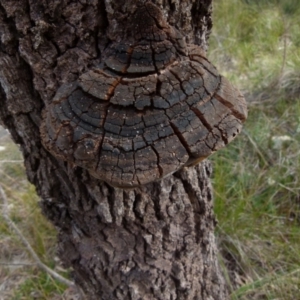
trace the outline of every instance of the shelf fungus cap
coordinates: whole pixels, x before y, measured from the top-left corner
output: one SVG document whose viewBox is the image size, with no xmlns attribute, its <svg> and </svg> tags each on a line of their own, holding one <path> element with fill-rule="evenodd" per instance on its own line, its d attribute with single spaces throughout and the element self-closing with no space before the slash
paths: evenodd
<svg viewBox="0 0 300 300">
<path fill-rule="evenodd" d="M 135 11 L 132 25 L 135 29 L 118 42 L 114 42 L 103 55 L 103 65 L 86 71 L 74 82 L 62 85 L 58 90 L 52 102 L 43 112 L 43 121 L 40 129 L 42 141 L 47 150 L 57 157 L 88 170 L 91 175 L 112 185 L 125 188 L 137 186 L 161 179 L 185 166 L 196 164 L 218 150 L 224 147 L 238 135 L 247 116 L 247 109 L 244 97 L 227 79 L 220 75 L 216 69 L 207 59 L 201 48 L 194 45 L 186 45 L 184 39 L 179 32 L 165 21 L 159 8 L 149 1 Z"/>
</svg>

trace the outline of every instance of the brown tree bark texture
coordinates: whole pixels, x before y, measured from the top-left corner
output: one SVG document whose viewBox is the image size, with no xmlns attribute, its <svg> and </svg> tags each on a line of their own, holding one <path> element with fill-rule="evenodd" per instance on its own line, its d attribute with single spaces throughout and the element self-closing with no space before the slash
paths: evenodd
<svg viewBox="0 0 300 300">
<path fill-rule="evenodd" d="M 76 283 L 82 287 L 89 299 L 204 299 L 228 299 L 227 289 L 219 268 L 214 233 L 215 221 L 212 210 L 212 191 L 210 183 L 211 167 L 209 161 L 192 168 L 184 169 L 160 181 L 137 188 L 125 190 L 114 188 L 90 176 L 87 171 L 56 159 L 41 146 L 39 130 L 42 108 L 50 103 L 60 85 L 77 79 L 80 74 L 100 62 L 102 52 L 109 42 L 117 39 L 130 21 L 127 17 L 137 3 L 133 0 L 83 0 L 79 1 L 61 0 L 0 0 L 0 114 L 1 124 L 9 129 L 14 140 L 20 147 L 24 156 L 28 179 L 34 184 L 41 199 L 41 206 L 44 213 L 59 230 L 58 244 L 60 257 L 65 264 L 73 267 Z M 212 24 L 211 19 L 211 0 L 155 0 L 155 4 L 162 8 L 169 23 L 179 29 L 190 43 L 201 45 L 205 49 Z"/>
</svg>

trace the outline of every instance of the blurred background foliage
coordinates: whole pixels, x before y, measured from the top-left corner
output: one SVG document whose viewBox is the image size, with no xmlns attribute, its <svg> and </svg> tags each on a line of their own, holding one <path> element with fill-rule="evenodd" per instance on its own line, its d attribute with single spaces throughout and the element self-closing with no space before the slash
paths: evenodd
<svg viewBox="0 0 300 300">
<path fill-rule="evenodd" d="M 300 1 L 294 0 L 214 0 L 214 26 L 210 41 L 209 57 L 223 75 L 227 77 L 242 90 L 246 97 L 249 108 L 249 117 L 240 136 L 225 149 L 214 154 L 211 159 L 214 167 L 213 183 L 215 196 L 215 212 L 218 220 L 217 235 L 221 252 L 221 260 L 229 283 L 232 289 L 231 299 L 300 299 L 300 154 L 300 24 L 299 20 L 300 10 Z"/>
<path fill-rule="evenodd" d="M 214 0 L 213 28 L 208 56 L 222 74 L 232 81 L 245 94 L 249 107 L 249 117 L 241 134 L 225 149 L 214 154 L 211 158 L 214 167 L 213 182 L 215 198 L 215 211 L 218 222 L 216 233 L 220 249 L 220 261 L 231 289 L 231 299 L 250 299 L 295 300 L 300 298 L 300 150 L 300 0 Z M 20 228 L 43 262 L 62 274 L 66 274 L 55 254 L 56 231 L 41 214 L 38 204 L 38 198 L 33 187 L 26 180 L 22 157 L 17 146 L 13 144 L 5 130 L 0 128 L 0 182 L 10 201 L 11 218 Z M 66 287 L 56 281 L 38 268 L 20 241 L 8 227 L 0 215 L 0 299 L 67 299 L 65 291 Z"/>
</svg>

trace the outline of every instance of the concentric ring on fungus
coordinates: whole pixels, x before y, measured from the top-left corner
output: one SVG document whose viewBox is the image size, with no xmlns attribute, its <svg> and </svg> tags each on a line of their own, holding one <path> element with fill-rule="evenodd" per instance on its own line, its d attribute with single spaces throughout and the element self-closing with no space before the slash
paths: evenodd
<svg viewBox="0 0 300 300">
<path fill-rule="evenodd" d="M 142 185 L 162 178 L 185 166 L 196 164 L 234 139 L 239 132 L 247 116 L 246 102 L 241 93 L 226 80 L 208 60 L 200 47 L 193 45 L 186 45 L 183 36 L 165 21 L 159 8 L 148 2 L 136 10 L 132 18 L 132 25 L 124 39 L 111 45 L 102 56 L 103 65 L 83 73 L 76 82 L 62 85 L 58 90 L 51 104 L 44 109 L 41 131 L 43 145 L 55 156 L 88 170 L 92 176 L 103 180 L 113 186 L 124 187 L 132 187 Z"/>
</svg>

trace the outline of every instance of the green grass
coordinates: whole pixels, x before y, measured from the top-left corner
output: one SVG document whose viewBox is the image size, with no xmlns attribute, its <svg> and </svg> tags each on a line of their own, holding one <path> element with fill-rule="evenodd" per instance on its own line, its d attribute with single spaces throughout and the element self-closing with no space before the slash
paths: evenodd
<svg viewBox="0 0 300 300">
<path fill-rule="evenodd" d="M 249 107 L 249 117 L 240 136 L 225 149 L 216 153 L 212 158 L 214 169 L 213 183 L 215 194 L 215 212 L 219 222 L 217 233 L 221 251 L 223 255 L 222 262 L 227 279 L 232 288 L 231 299 L 300 299 L 300 281 L 300 134 L 300 25 L 299 20 L 300 2 L 291 0 L 274 1 L 215 0 L 214 27 L 210 42 L 210 58 L 222 73 L 246 93 Z"/>
<path fill-rule="evenodd" d="M 24 281 L 18 288 L 18 289 L 13 296 L 11 300 L 36 299 L 49 299 L 56 294 L 63 294 L 66 287 L 62 284 L 57 282 L 50 276 L 44 272 L 33 270 L 29 278 Z"/>
<path fill-rule="evenodd" d="M 54 269 L 59 269 L 59 273 L 62 273 L 62 269 L 59 265 L 58 261 L 55 256 L 56 248 L 56 231 L 41 213 L 39 205 L 39 199 L 33 186 L 29 184 L 25 177 L 25 170 L 23 165 L 21 153 L 16 145 L 6 137 L 0 139 L 0 146 L 5 147 L 0 150 L 0 183 L 6 194 L 9 201 L 10 217 L 22 232 L 43 263 Z M 58 297 L 65 291 L 66 287 L 44 272 L 40 270 L 19 238 L 7 225 L 1 214 L 0 219 L 0 281 L 2 286 L 0 299 L 26 300 L 33 299 L 49 299 L 56 297 L 55 299 L 63 299 Z"/>
<path fill-rule="evenodd" d="M 285 74 L 293 74 L 299 78 L 300 60 L 299 50 L 300 44 L 300 23 L 298 20 L 300 9 L 299 1 L 287 0 L 278 1 L 230 0 L 215 0 L 214 5 L 214 13 L 213 17 L 214 21 L 213 33 L 210 39 L 210 52 L 209 56 L 222 72 L 227 77 L 239 85 L 243 90 L 252 91 L 259 89 L 267 88 L 275 81 L 282 76 L 283 68 Z M 292 7 L 292 3 L 294 5 L 289 14 L 286 13 L 288 7 Z M 281 84 L 287 84 L 282 80 Z"/>
</svg>

